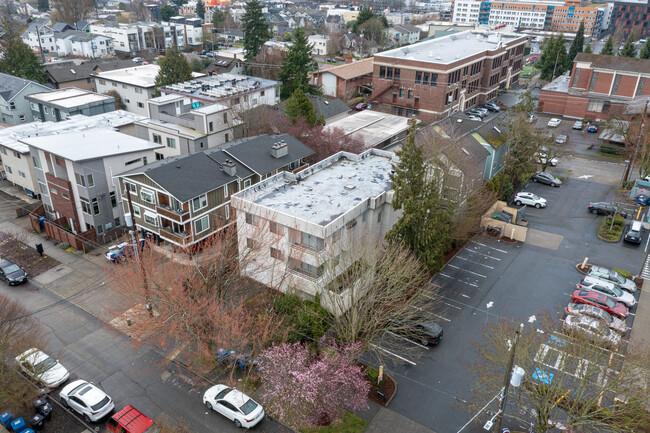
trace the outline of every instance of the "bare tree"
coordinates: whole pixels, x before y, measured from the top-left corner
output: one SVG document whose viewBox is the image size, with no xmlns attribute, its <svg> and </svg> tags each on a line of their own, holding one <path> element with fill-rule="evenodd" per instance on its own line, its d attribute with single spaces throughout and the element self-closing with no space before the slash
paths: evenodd
<svg viewBox="0 0 650 433">
<path fill-rule="evenodd" d="M 51 16 L 52 21 L 58 21 L 73 25 L 79 21 L 87 19 L 91 14 L 95 6 L 93 0 L 53 0 L 51 4 L 52 9 Z"/>
</svg>

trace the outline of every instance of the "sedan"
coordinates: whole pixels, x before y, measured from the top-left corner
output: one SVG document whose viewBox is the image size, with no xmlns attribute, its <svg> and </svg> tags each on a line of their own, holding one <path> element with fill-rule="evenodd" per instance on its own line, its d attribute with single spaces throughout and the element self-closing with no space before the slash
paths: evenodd
<svg viewBox="0 0 650 433">
<path fill-rule="evenodd" d="M 592 124 L 587 127 L 587 132 L 596 133 L 598 132 L 598 128 L 597 126 Z"/>
<path fill-rule="evenodd" d="M 605 295 L 592 291 L 574 290 L 571 301 L 575 303 L 581 303 L 595 306 L 604 310 L 609 313 L 625 320 L 628 314 L 628 309 L 621 303 L 616 302 Z"/>
<path fill-rule="evenodd" d="M 72 409 L 84 417 L 86 422 L 94 422 L 99 420 L 110 413 L 114 408 L 114 404 L 111 398 L 103 391 L 93 384 L 83 380 L 77 380 L 64 387 L 60 394 L 61 401 L 64 406 Z"/>
<path fill-rule="evenodd" d="M 473 121 L 482 122 L 482 121 L 481 117 L 473 115 L 468 115 L 468 119 Z"/>
<path fill-rule="evenodd" d="M 553 186 L 558 188 L 563 182 L 558 178 L 549 173 L 545 172 L 537 172 L 531 178 L 533 182 L 537 182 Z"/>
<path fill-rule="evenodd" d="M 593 305 L 570 303 L 566 307 L 566 312 L 568 315 L 579 316 L 585 316 L 597 319 L 603 322 L 611 329 L 623 334 L 629 330 L 629 329 L 623 320 L 613 316 L 604 310 Z"/>
<path fill-rule="evenodd" d="M 585 276 L 581 282 L 576 285 L 577 289 L 593 291 L 606 295 L 615 301 L 623 304 L 629 308 L 635 305 L 636 301 L 633 295 L 620 289 L 612 283 L 587 276 Z"/>
<path fill-rule="evenodd" d="M 484 107 L 490 111 L 496 112 L 500 112 L 500 108 L 497 104 L 490 102 L 484 104 Z"/>
<path fill-rule="evenodd" d="M 254 426 L 260 422 L 264 416 L 264 411 L 262 406 L 240 391 L 222 384 L 210 388 L 204 393 L 203 402 L 209 410 L 214 410 L 229 419 L 233 421 L 236 427 L 244 427 L 249 428 Z"/>
<path fill-rule="evenodd" d="M 628 292 L 633 293 L 637 290 L 636 284 L 631 280 L 622 276 L 621 274 L 617 272 L 601 266 L 592 266 L 589 270 L 587 274 L 588 276 L 597 278 L 609 281 L 615 284 L 620 288 Z"/>
<path fill-rule="evenodd" d="M 40 350 L 35 348 L 31 348 L 15 358 L 16 363 L 23 372 L 36 382 L 43 385 L 48 388 L 53 389 L 65 382 L 69 377 L 69 371 L 56 360 L 55 360 Z"/>
<path fill-rule="evenodd" d="M 539 209 L 547 206 L 547 202 L 546 199 L 540 197 L 535 194 L 528 192 L 520 192 L 515 195 L 514 202 L 517 206 L 521 206 L 523 204 L 529 206 L 533 206 Z"/>
<path fill-rule="evenodd" d="M 4 259 L 0 259 L 0 279 L 4 280 L 9 286 L 16 285 L 20 284 L 27 281 L 28 274 L 19 266 L 11 261 Z"/>
<path fill-rule="evenodd" d="M 579 334 L 596 343 L 608 347 L 617 347 L 621 340 L 621 336 L 617 333 L 609 328 L 603 323 L 596 319 L 583 316 L 576 316 L 568 315 L 563 322 L 563 327 L 567 332 Z"/>
<path fill-rule="evenodd" d="M 582 121 L 575 121 L 572 127 L 575 130 L 581 130 L 583 129 L 583 125 Z"/>
<path fill-rule="evenodd" d="M 608 202 L 593 202 L 588 205 L 588 209 L 592 214 L 599 215 L 614 215 L 615 213 L 620 215 L 624 218 L 627 218 L 627 212 L 619 208 L 616 204 Z"/>
<path fill-rule="evenodd" d="M 359 103 L 355 105 L 354 109 L 358 111 L 361 111 L 366 109 L 369 108 L 369 104 L 365 103 Z"/>
<path fill-rule="evenodd" d="M 644 195 L 642 194 L 635 197 L 635 202 L 643 206 L 648 206 L 650 203 L 650 196 Z"/>
<path fill-rule="evenodd" d="M 482 118 L 487 116 L 487 114 L 481 111 L 474 109 L 470 109 L 465 111 L 465 114 L 469 116 L 477 116 Z"/>
<path fill-rule="evenodd" d="M 561 124 L 561 120 L 556 118 L 553 118 L 549 120 L 548 125 L 550 127 L 556 127 L 560 125 Z"/>
<path fill-rule="evenodd" d="M 558 144 L 562 144 L 566 143 L 566 142 L 568 138 L 567 136 L 562 134 L 563 135 L 558 135 L 555 140 L 556 143 Z"/>
<path fill-rule="evenodd" d="M 627 231 L 624 237 L 624 241 L 631 243 L 640 244 L 642 241 L 642 237 L 643 227 L 640 221 L 635 221 L 627 226 Z"/>
</svg>

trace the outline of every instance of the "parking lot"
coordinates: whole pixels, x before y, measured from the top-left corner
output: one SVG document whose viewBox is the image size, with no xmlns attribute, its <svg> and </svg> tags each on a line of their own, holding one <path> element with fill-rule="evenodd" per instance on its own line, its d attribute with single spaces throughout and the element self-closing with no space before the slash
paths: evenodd
<svg viewBox="0 0 650 433">
<path fill-rule="evenodd" d="M 643 262 L 645 241 L 641 246 L 623 243 L 607 243 L 596 238 L 596 227 L 601 218 L 588 212 L 588 202 L 612 200 L 615 191 L 610 185 L 589 177 L 580 179 L 578 173 L 573 173 L 560 188 L 531 183 L 525 189 L 548 199 L 548 207 L 540 209 L 525 208 L 529 231 L 526 243 L 506 243 L 487 236 L 478 236 L 464 247 L 433 280 L 443 296 L 441 306 L 435 313 L 445 329 L 443 340 L 440 344 L 413 360 L 417 365 L 403 364 L 390 367 L 396 374 L 400 389 L 391 405 L 392 409 L 438 432 L 455 432 L 477 412 L 477 408 L 468 404 L 475 381 L 469 366 L 476 360 L 472 342 L 479 342 L 485 325 L 503 318 L 519 320 L 527 326 L 536 326 L 536 318 L 543 312 L 557 314 L 559 320 L 581 275 L 574 266 L 588 256 L 590 263 L 625 269 L 637 275 Z M 546 348 L 540 348 L 540 362 L 550 369 L 557 364 L 558 348 L 551 344 Z M 628 326 L 634 322 L 634 306 L 627 320 Z M 481 431 L 480 426 L 471 426 L 464 431 Z M 561 162 L 557 172 L 566 169 Z"/>
</svg>

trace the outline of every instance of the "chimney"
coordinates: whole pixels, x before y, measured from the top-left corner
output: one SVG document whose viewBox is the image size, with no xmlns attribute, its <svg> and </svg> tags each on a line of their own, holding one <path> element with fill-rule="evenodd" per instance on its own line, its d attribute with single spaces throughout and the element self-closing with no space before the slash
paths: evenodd
<svg viewBox="0 0 650 433">
<path fill-rule="evenodd" d="M 271 153 L 274 158 L 280 158 L 287 155 L 288 151 L 288 147 L 286 142 L 284 140 L 277 142 L 271 147 Z"/>
<path fill-rule="evenodd" d="M 233 177 L 236 176 L 236 166 L 234 162 L 228 159 L 223 163 L 222 167 L 224 172 L 228 175 Z"/>
</svg>

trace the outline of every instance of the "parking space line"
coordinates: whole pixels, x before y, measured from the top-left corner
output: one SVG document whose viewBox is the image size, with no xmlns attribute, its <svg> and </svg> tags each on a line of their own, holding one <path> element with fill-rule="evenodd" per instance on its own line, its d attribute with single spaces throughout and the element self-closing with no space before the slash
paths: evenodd
<svg viewBox="0 0 650 433">
<path fill-rule="evenodd" d="M 407 341 L 417 346 L 430 350 L 430 348 L 426 346 L 411 340 L 411 339 L 404 337 L 390 331 L 386 331 L 387 333 L 392 335 L 396 337 Z"/>
<path fill-rule="evenodd" d="M 467 272 L 471 274 L 476 275 L 483 278 L 487 278 L 487 276 L 471 271 L 467 270 L 468 269 L 461 268 L 457 266 L 449 264 L 447 264 L 447 266 L 455 269 L 461 270 L 465 272 Z"/>
<path fill-rule="evenodd" d="M 461 310 L 461 307 L 456 306 L 448 303 L 446 302 L 442 302 L 446 305 L 450 307 L 455 308 L 459 310 Z"/>
<path fill-rule="evenodd" d="M 370 344 L 374 347 L 384 352 L 388 353 L 388 354 L 404 361 L 414 366 L 418 365 L 414 362 L 408 359 L 398 355 L 385 349 L 380 346 L 379 346 L 372 344 Z"/>
<path fill-rule="evenodd" d="M 471 253 L 475 254 L 479 254 L 485 257 L 485 258 L 489 258 L 494 260 L 501 261 L 501 258 L 494 257 L 489 255 L 482 252 L 476 251 L 471 250 L 466 247 L 465 246 L 464 250 Z"/>
<path fill-rule="evenodd" d="M 472 261 L 466 258 L 460 256 L 456 256 L 456 259 L 464 260 L 465 261 L 485 267 L 489 269 L 494 269 L 494 267 L 478 262 Z M 650 240 L 650 237 L 647 238 Z"/>
<path fill-rule="evenodd" d="M 438 274 L 447 278 L 453 279 L 462 283 L 473 287 L 478 288 L 479 286 L 473 283 L 469 283 L 454 277 L 452 277 L 443 273 Z"/>
<path fill-rule="evenodd" d="M 471 241 L 472 243 L 488 248 L 492 249 L 505 254 L 508 254 L 508 252 L 504 250 L 489 246 L 486 245 L 475 241 Z"/>
<path fill-rule="evenodd" d="M 470 298 L 470 296 L 463 294 L 460 295 L 466 298 Z"/>
</svg>

